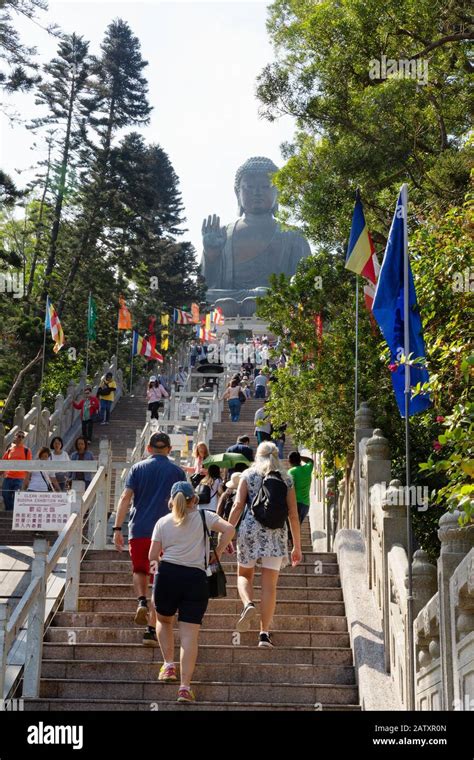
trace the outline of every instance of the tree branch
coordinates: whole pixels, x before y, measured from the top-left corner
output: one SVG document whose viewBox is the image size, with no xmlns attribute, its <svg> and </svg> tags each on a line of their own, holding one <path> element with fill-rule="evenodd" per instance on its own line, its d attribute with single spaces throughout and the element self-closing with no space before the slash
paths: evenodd
<svg viewBox="0 0 474 760">
<path fill-rule="evenodd" d="M 456 34 L 448 35 L 433 42 L 428 45 L 420 52 L 412 56 L 412 59 L 415 60 L 425 55 L 432 50 L 442 46 L 451 42 L 466 40 L 474 40 L 474 32 L 461 32 Z"/>
<path fill-rule="evenodd" d="M 9 405 L 13 399 L 15 393 L 23 378 L 32 368 L 36 364 L 41 360 L 42 356 L 43 348 L 41 347 L 38 352 L 34 359 L 29 362 L 26 366 L 21 369 L 14 381 L 7 397 L 4 404 L 1 417 L 3 417 Z"/>
</svg>

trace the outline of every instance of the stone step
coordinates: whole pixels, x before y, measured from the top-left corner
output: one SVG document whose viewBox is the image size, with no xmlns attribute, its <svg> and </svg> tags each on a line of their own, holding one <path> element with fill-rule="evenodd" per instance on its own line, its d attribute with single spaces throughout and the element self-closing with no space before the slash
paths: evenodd
<svg viewBox="0 0 474 760">
<path fill-rule="evenodd" d="M 92 550 L 88 552 L 81 566 L 84 567 L 87 563 L 92 561 L 96 562 L 107 561 L 109 564 L 117 562 L 127 562 L 131 567 L 131 563 L 128 551 L 123 550 L 120 554 L 113 546 L 109 549 L 99 550 Z M 312 552 L 305 552 L 303 564 L 318 561 L 324 564 L 329 564 L 337 565 L 337 555 L 334 553 Z M 233 562 L 233 556 L 225 553 L 222 558 L 224 562 Z"/>
<path fill-rule="evenodd" d="M 149 700 L 136 700 L 132 701 L 99 699 L 24 699 L 25 711 L 52 711 L 56 712 L 87 711 L 146 711 L 155 710 L 160 712 L 182 710 L 183 706 L 179 704 L 174 700 L 149 703 Z M 219 702 L 199 701 L 194 704 L 185 704 L 185 712 L 192 711 L 287 711 L 292 712 L 313 711 L 317 709 L 323 711 L 361 711 L 360 705 L 319 703 L 316 709 L 314 704 L 309 705 L 294 703 L 245 702 L 245 701 L 223 703 Z"/>
<path fill-rule="evenodd" d="M 81 583 L 79 592 L 80 598 L 86 598 L 90 597 L 97 598 L 106 598 L 110 597 L 136 600 L 136 594 L 129 579 L 128 583 L 110 585 L 98 583 Z M 332 588 L 328 587 L 318 588 L 311 588 L 305 587 L 294 586 L 285 588 L 283 593 L 286 599 L 297 600 L 328 601 L 343 601 L 342 592 L 342 588 Z M 233 585 L 227 584 L 227 599 L 239 599 L 237 586 Z M 261 586 L 254 586 L 255 592 L 255 603 L 260 599 Z"/>
<path fill-rule="evenodd" d="M 297 616 L 316 615 L 333 615 L 340 616 L 344 615 L 344 603 L 339 601 L 320 601 L 308 600 L 294 601 L 277 598 L 276 615 L 293 615 Z M 110 612 L 114 611 L 131 614 L 135 612 L 137 604 L 136 600 L 111 597 L 105 598 L 100 597 L 96 598 L 79 598 L 78 608 L 79 612 Z M 241 600 L 224 598 L 226 599 L 213 599 L 209 601 L 208 614 L 219 614 L 240 615 L 242 608 Z"/>
<path fill-rule="evenodd" d="M 302 563 L 294 567 L 288 566 L 280 572 L 279 579 L 285 576 L 290 577 L 306 575 L 314 576 L 319 575 L 334 575 L 339 577 L 339 569 L 337 564 L 332 562 L 327 563 L 323 562 L 319 567 L 312 563 Z M 90 572 L 105 573 L 115 571 L 126 573 L 131 577 L 132 573 L 130 559 L 110 561 L 84 561 L 81 566 L 83 572 Z M 223 562 L 226 575 L 231 576 L 236 574 L 236 562 Z M 258 579 L 259 573 L 259 568 L 257 568 L 256 576 Z M 125 553 L 121 556 L 128 557 Z M 299 576 L 297 582 L 300 583 Z M 318 572 L 322 569 L 322 573 Z"/>
<path fill-rule="evenodd" d="M 83 627 L 65 628 L 50 626 L 46 633 L 46 641 L 55 644 L 61 643 L 70 645 L 71 633 L 75 634 L 73 639 L 79 644 L 111 644 L 122 645 L 136 644 L 142 646 L 143 629 L 133 625 L 130 621 L 129 627 L 118 628 L 110 627 Z M 344 632 L 330 631 L 322 631 L 316 632 L 287 630 L 289 631 L 279 631 L 273 635 L 275 649 L 271 650 L 273 659 L 275 652 L 287 651 L 289 647 L 329 647 L 333 649 L 346 648 L 350 646 L 349 634 Z M 215 630 L 203 628 L 199 634 L 200 650 L 203 646 L 234 645 L 233 641 L 236 640 L 232 631 Z M 240 634 L 240 646 L 255 646 L 256 631 L 251 631 Z M 179 641 L 179 630 L 175 629 L 176 641 Z M 263 648 L 257 651 L 265 651 Z"/>
<path fill-rule="evenodd" d="M 223 681 L 215 683 L 204 681 L 200 681 L 196 678 L 193 682 L 193 688 L 198 699 L 225 704 L 232 702 L 267 702 L 268 704 L 289 703 L 312 705 L 316 703 L 349 704 L 358 704 L 358 691 L 356 685 L 346 684 L 319 684 L 260 682 L 245 682 Z M 90 699 L 93 693 L 96 699 L 107 699 L 122 698 L 125 693 L 129 700 L 146 700 L 150 702 L 169 701 L 176 700 L 177 685 L 150 681 L 134 681 L 127 679 L 112 681 L 98 681 L 94 675 L 90 680 L 66 678 L 42 678 L 40 686 L 40 698 Z"/>
<path fill-rule="evenodd" d="M 225 645 L 200 644 L 198 662 L 216 665 L 225 664 L 282 664 L 314 665 L 321 666 L 353 666 L 352 653 L 351 648 L 338 648 L 285 647 L 279 646 L 272 649 L 259 648 L 254 634 L 253 646 L 233 645 L 229 642 Z M 133 662 L 163 664 L 163 657 L 159 647 L 144 647 L 141 643 L 129 644 L 86 643 L 73 645 L 44 642 L 43 659 L 48 660 L 75 662 L 82 661 L 107 663 L 114 662 Z M 179 663 L 179 646 L 175 647 L 175 660 Z"/>
<path fill-rule="evenodd" d="M 198 660 L 193 677 L 193 681 L 206 681 L 214 684 L 222 682 L 252 683 L 259 684 L 262 680 L 277 684 L 281 683 L 304 684 L 314 683 L 351 685 L 355 683 L 354 666 L 333 665 L 291 664 L 291 673 L 287 664 L 260 662 L 257 668 L 254 662 L 241 663 L 231 662 L 211 662 L 203 663 Z M 154 685 L 157 681 L 162 661 L 146 662 L 128 660 L 103 662 L 98 660 L 88 661 L 84 660 L 72 661 L 43 659 L 42 668 L 42 679 L 81 679 L 90 680 L 96 677 L 101 683 L 125 680 L 139 683 L 143 686 Z"/>
<path fill-rule="evenodd" d="M 335 574 L 318 574 L 314 573 L 298 576 L 298 585 L 296 585 L 294 576 L 290 572 L 285 574 L 283 571 L 279 576 L 278 583 L 278 589 L 282 589 L 288 587 L 303 589 L 308 587 L 315 588 L 335 587 L 340 588 L 340 576 Z M 131 585 L 132 581 L 131 567 L 126 571 L 118 571 L 102 572 L 82 570 L 80 577 L 81 583 L 95 583 L 108 585 L 123 584 Z M 236 585 L 236 573 L 230 573 L 226 571 L 226 575 L 228 583 L 227 588 L 231 587 Z M 254 588 L 259 588 L 258 581 L 261 574 L 257 572 L 255 577 L 257 582 Z"/>
<path fill-rule="evenodd" d="M 327 614 L 320 611 L 313 611 L 313 614 L 296 616 L 292 614 L 288 615 L 277 613 L 273 617 L 272 631 L 310 631 L 317 632 L 326 631 L 347 632 L 347 621 L 344 615 Z M 115 611 L 91 612 L 82 611 L 76 612 L 58 612 L 54 619 L 56 625 L 67 628 L 71 630 L 77 627 L 128 627 L 136 629 L 133 619 L 133 614 Z M 207 611 L 204 618 L 202 629 L 217 629 L 225 632 L 234 631 L 238 616 L 230 613 L 216 613 Z M 252 630 L 257 630 L 258 622 L 257 617 L 252 626 Z"/>
</svg>

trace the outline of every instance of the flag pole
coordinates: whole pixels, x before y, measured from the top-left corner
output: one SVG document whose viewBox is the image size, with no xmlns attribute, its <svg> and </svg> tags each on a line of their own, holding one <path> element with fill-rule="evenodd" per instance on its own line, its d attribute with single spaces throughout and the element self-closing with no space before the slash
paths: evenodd
<svg viewBox="0 0 474 760">
<path fill-rule="evenodd" d="M 91 291 L 89 291 L 88 307 L 87 316 L 87 334 L 86 357 L 86 364 L 85 368 L 86 382 L 87 383 L 88 370 L 89 358 L 90 334 L 90 325 L 91 303 Z"/>
<path fill-rule="evenodd" d="M 43 389 L 44 376 L 45 366 L 45 358 L 46 336 L 47 329 L 46 325 L 48 313 L 48 296 L 46 300 L 45 314 L 44 323 L 43 352 L 42 359 L 41 380 L 40 387 L 40 404 L 42 407 Z"/>
<path fill-rule="evenodd" d="M 359 275 L 356 274 L 356 310 L 355 333 L 355 381 L 354 404 L 355 406 L 354 415 L 356 415 L 358 410 L 358 354 L 359 332 Z"/>
<path fill-rule="evenodd" d="M 131 353 L 130 374 L 130 391 L 129 389 L 130 395 L 132 391 L 133 377 L 133 331 L 132 329 L 131 342 Z"/>
<path fill-rule="evenodd" d="M 406 471 L 406 487 L 405 494 L 406 514 L 408 574 L 407 583 L 407 638 L 408 650 L 407 655 L 408 677 L 408 689 L 407 710 L 415 710 L 415 678 L 413 616 L 413 589 L 412 566 L 412 532 L 410 487 L 411 483 L 410 462 L 410 432 L 409 413 L 410 391 L 410 367 L 408 360 L 410 349 L 409 320 L 409 278 L 408 227 L 407 220 L 408 198 L 407 185 L 405 182 L 401 189 L 403 215 L 404 257 L 403 279 L 404 285 L 404 343 L 405 367 L 405 449 Z"/>
</svg>

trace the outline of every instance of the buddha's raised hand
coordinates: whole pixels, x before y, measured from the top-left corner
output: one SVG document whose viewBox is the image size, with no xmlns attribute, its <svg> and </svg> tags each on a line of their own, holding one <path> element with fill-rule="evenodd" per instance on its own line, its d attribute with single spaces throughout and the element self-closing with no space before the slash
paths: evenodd
<svg viewBox="0 0 474 760">
<path fill-rule="evenodd" d="M 220 226 L 220 217 L 214 214 L 209 216 L 203 220 L 202 228 L 203 246 L 206 251 L 216 249 L 220 250 L 224 247 L 227 237 L 226 228 Z"/>
</svg>

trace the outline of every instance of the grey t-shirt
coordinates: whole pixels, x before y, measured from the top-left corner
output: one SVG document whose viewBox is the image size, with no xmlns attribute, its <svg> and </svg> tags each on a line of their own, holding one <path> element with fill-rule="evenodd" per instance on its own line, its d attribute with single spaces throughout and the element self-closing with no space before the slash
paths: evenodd
<svg viewBox="0 0 474 760">
<path fill-rule="evenodd" d="M 176 525 L 171 514 L 159 519 L 154 528 L 151 541 L 159 541 L 162 547 L 163 555 L 160 560 L 175 564 L 205 570 L 205 551 L 208 551 L 207 540 L 205 550 L 203 523 L 198 509 L 193 509 L 187 516 L 183 523 Z M 205 510 L 201 510 L 205 516 L 208 530 L 211 531 L 219 518 L 215 513 Z"/>
</svg>

